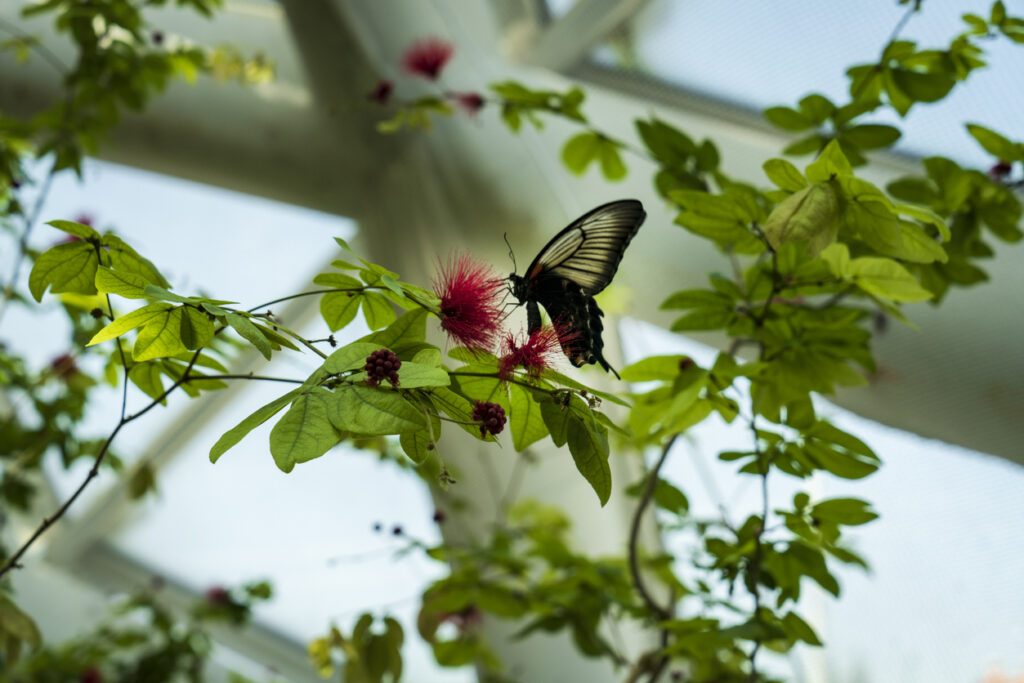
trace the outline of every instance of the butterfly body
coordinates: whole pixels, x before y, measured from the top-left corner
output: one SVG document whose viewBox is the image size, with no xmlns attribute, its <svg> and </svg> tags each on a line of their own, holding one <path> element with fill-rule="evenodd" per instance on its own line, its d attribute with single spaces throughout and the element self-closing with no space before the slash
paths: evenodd
<svg viewBox="0 0 1024 683">
<path fill-rule="evenodd" d="M 538 304 L 544 306 L 557 331 L 562 349 L 573 365 L 597 364 L 619 377 L 603 356 L 603 313 L 593 298 L 611 282 L 626 247 L 641 225 L 646 215 L 640 202 L 635 200 L 621 200 L 597 207 L 573 222 L 559 233 L 540 251 L 522 277 L 514 273 L 509 276 L 512 295 L 527 308 L 528 331 L 532 334 L 542 325 Z"/>
</svg>

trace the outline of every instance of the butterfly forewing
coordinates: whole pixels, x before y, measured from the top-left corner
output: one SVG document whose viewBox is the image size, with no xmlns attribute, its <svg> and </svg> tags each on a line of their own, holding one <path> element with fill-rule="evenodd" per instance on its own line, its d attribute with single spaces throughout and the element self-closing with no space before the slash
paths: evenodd
<svg viewBox="0 0 1024 683">
<path fill-rule="evenodd" d="M 542 325 L 538 305 L 543 305 L 556 327 L 563 351 L 575 366 L 596 363 L 618 376 L 603 356 L 603 314 L 593 297 L 607 286 L 613 278 L 626 247 L 643 222 L 646 214 L 638 200 L 621 200 L 597 207 L 572 223 L 552 238 L 533 261 L 524 276 L 510 275 L 509 279 L 514 296 L 527 307 L 528 329 L 531 335 Z"/>
<path fill-rule="evenodd" d="M 646 215 L 640 202 L 635 200 L 621 200 L 597 207 L 572 223 L 553 238 L 540 252 L 527 271 L 526 278 L 533 283 L 550 276 L 567 279 L 576 283 L 589 295 L 597 294 L 609 284 L 613 277 L 626 247 L 641 225 Z"/>
</svg>

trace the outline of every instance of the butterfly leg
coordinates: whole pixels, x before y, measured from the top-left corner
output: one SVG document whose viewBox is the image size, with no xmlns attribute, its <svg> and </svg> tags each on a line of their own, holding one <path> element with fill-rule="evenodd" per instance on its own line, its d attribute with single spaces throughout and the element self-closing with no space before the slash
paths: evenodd
<svg viewBox="0 0 1024 683">
<path fill-rule="evenodd" d="M 526 302 L 526 306 L 528 329 L 528 334 L 532 335 L 541 328 L 541 316 L 537 302 L 533 300 L 529 300 Z"/>
</svg>

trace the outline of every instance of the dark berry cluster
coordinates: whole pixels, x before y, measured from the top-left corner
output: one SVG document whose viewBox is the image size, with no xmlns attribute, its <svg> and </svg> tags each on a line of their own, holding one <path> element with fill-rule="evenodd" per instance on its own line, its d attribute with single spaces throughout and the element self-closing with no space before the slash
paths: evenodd
<svg viewBox="0 0 1024 683">
<path fill-rule="evenodd" d="M 386 349 L 380 349 L 368 355 L 364 368 L 368 375 L 367 383 L 372 386 L 378 386 L 386 378 L 392 385 L 397 387 L 399 383 L 398 371 L 401 366 L 401 361 L 394 353 Z"/>
<path fill-rule="evenodd" d="M 485 437 L 488 432 L 493 435 L 497 435 L 502 431 L 507 420 L 504 409 L 498 404 L 487 402 L 477 401 L 473 410 L 472 417 L 474 421 L 481 422 L 481 437 Z"/>
</svg>

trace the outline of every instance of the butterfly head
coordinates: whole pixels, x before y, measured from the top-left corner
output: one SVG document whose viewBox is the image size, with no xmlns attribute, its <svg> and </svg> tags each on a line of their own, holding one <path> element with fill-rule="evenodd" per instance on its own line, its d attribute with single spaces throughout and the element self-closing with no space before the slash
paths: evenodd
<svg viewBox="0 0 1024 683">
<path fill-rule="evenodd" d="M 521 303 L 526 302 L 528 286 L 525 278 L 514 273 L 511 273 L 508 278 L 509 288 L 513 296 Z"/>
</svg>

